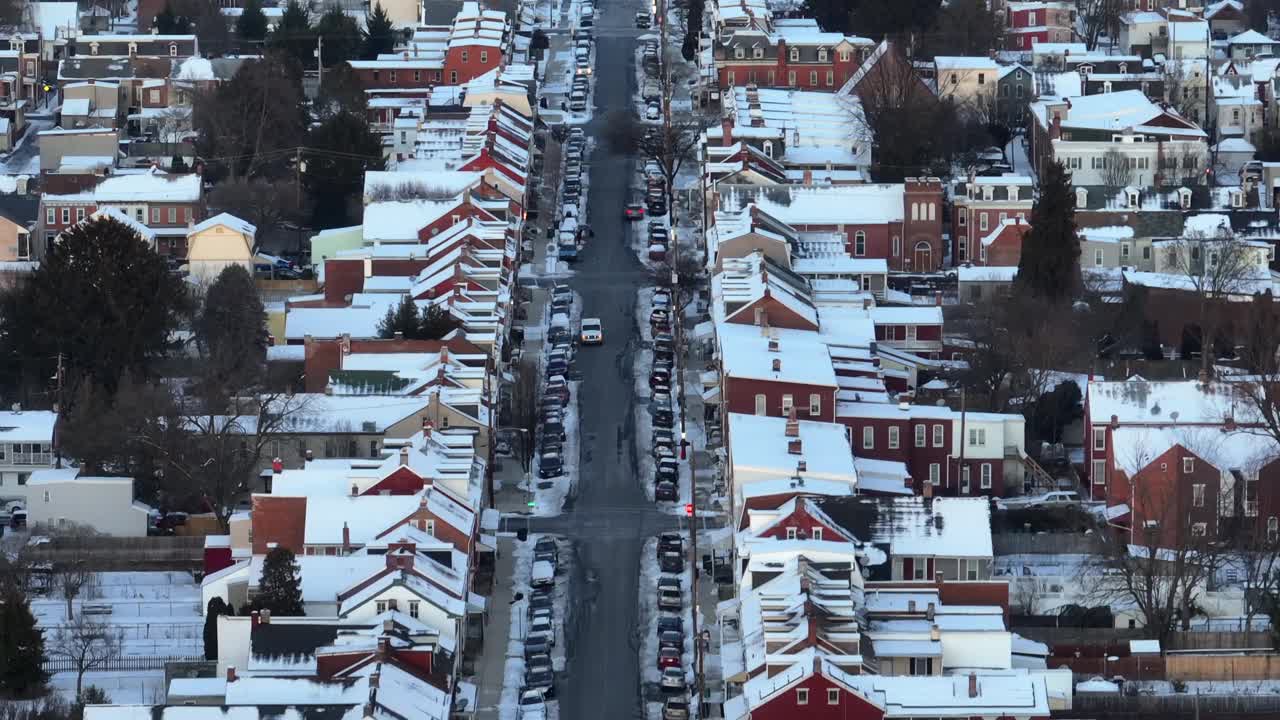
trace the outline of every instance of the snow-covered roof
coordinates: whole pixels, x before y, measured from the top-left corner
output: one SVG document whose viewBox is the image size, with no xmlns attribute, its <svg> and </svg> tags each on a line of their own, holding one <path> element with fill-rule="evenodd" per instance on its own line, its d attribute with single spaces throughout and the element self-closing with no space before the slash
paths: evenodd
<svg viewBox="0 0 1280 720">
<path fill-rule="evenodd" d="M 108 206 L 94 212 L 86 221 L 95 219 L 108 218 L 121 224 L 137 233 L 142 240 L 154 244 L 156 236 L 155 232 L 147 226 L 117 208 Z"/>
<path fill-rule="evenodd" d="M 46 194 L 46 199 L 65 202 L 106 202 L 110 203 L 137 202 L 155 202 L 192 203 L 200 200 L 202 189 L 200 175 L 194 173 L 186 174 L 168 174 L 154 168 L 146 172 L 133 174 L 120 174 L 107 177 L 94 187 L 78 193 L 66 194 Z"/>
<path fill-rule="evenodd" d="M 1106 424 L 1114 417 L 1120 425 L 1137 425 L 1204 424 L 1217 426 L 1232 414 L 1239 423 L 1247 420 L 1247 412 L 1244 403 L 1233 402 L 1234 389 L 1229 385 L 1219 382 L 1202 384 L 1195 380 L 1151 381 L 1142 380 L 1110 381 L 1093 380 L 1089 382 L 1085 393 L 1091 422 L 1096 425 Z"/>
<path fill-rule="evenodd" d="M 50 411 L 40 410 L 0 411 L 0 443 L 50 443 L 58 414 Z"/>
<path fill-rule="evenodd" d="M 993 554 L 990 523 L 990 502 L 985 498 L 936 497 L 929 499 L 914 496 L 906 498 L 893 498 L 888 509 L 882 509 L 872 528 L 872 542 L 889 544 L 893 556 L 926 556 L 976 558 L 990 558 Z"/>
<path fill-rule="evenodd" d="M 1242 430 L 1224 432 L 1216 427 L 1194 426 L 1172 427 L 1142 427 L 1128 426 L 1112 430 L 1113 456 L 1117 466 L 1131 477 L 1173 446 L 1181 446 L 1224 472 L 1235 470 L 1251 475 L 1280 456 L 1280 446 L 1269 434 Z"/>
<path fill-rule="evenodd" d="M 769 351 L 771 337 L 764 335 L 758 326 L 726 322 L 717 324 L 717 334 L 725 376 L 732 378 L 766 380 L 832 387 L 837 384 L 827 347 L 816 332 L 770 328 L 769 332 L 776 341 L 777 351 Z M 778 361 L 778 370 L 774 369 L 774 360 Z"/>
<path fill-rule="evenodd" d="M 251 239 L 256 235 L 256 226 L 229 213 L 223 212 L 196 225 L 190 230 L 189 234 L 198 233 L 218 225 L 222 225 L 236 232 L 246 235 Z"/>
<path fill-rule="evenodd" d="M 792 226 L 858 224 L 871 225 L 903 221 L 904 186 L 899 184 L 867 184 L 863 185 L 817 186 L 726 186 L 722 188 L 722 208 L 737 209 L 752 202 L 779 220 Z"/>
<path fill-rule="evenodd" d="M 1234 45 L 1247 44 L 1253 45 L 1260 44 L 1265 44 L 1267 45 L 1276 44 L 1276 41 L 1253 29 L 1249 29 L 1228 39 L 1228 44 Z"/>
<path fill-rule="evenodd" d="M 1190 43 L 1194 42 L 1205 43 L 1209 37 L 1209 24 L 1203 20 L 1180 20 L 1168 22 L 1168 33 L 1170 42 Z"/>
<path fill-rule="evenodd" d="M 419 495 L 311 496 L 306 498 L 305 544 L 341 545 L 343 541 L 343 525 L 348 526 L 350 542 L 355 545 L 364 545 L 376 539 L 378 535 L 417 510 L 422 499 Z"/>
<path fill-rule="evenodd" d="M 763 473 L 795 473 L 799 461 L 805 462 L 807 468 L 798 475 L 807 478 L 811 476 L 836 480 L 844 479 L 851 483 L 856 482 L 857 476 L 852 453 L 849 448 L 844 425 L 804 420 L 797 421 L 798 436 L 794 438 L 786 436 L 787 418 L 730 413 L 728 419 L 731 461 L 740 473 L 746 469 Z M 789 451 L 789 444 L 797 438 L 800 442 L 799 453 Z"/>
<path fill-rule="evenodd" d="M 983 673 L 976 676 L 976 693 L 969 693 L 970 676 L 966 674 L 921 676 L 844 675 L 845 681 L 871 698 L 884 709 L 886 717 L 956 717 L 989 716 L 1039 717 L 1049 715 L 1048 691 L 1044 677 L 1031 674 L 1000 675 Z"/>
<path fill-rule="evenodd" d="M 209 59 L 195 56 L 184 59 L 179 65 L 176 74 L 176 80 L 195 81 L 209 81 L 217 79 L 213 69 L 212 63 Z"/>
<path fill-rule="evenodd" d="M 365 209 L 363 231 L 365 241 L 370 243 L 387 242 L 416 242 L 420 230 L 457 207 L 461 201 L 461 197 L 453 197 L 445 200 L 388 201 L 370 203 Z"/>
<path fill-rule="evenodd" d="M 976 70 L 984 70 L 995 71 L 1000 67 L 994 59 L 987 56 L 935 56 L 934 62 L 939 71 Z"/>
<path fill-rule="evenodd" d="M 1018 270 L 1018 266 L 962 266 L 957 269 L 958 282 L 1013 282 Z"/>
<path fill-rule="evenodd" d="M 1163 125 L 1148 125 L 1151 121 L 1165 117 L 1176 117 L 1153 102 L 1139 90 L 1126 90 L 1117 92 L 1071 97 L 1071 107 L 1062 113 L 1061 126 L 1068 129 L 1101 130 L 1109 131 L 1130 128 L 1143 128 L 1155 132 L 1197 138 L 1205 138 L 1205 133 L 1189 121 L 1184 120 L 1186 127 Z M 1042 101 L 1030 104 L 1030 108 L 1040 124 L 1045 127 L 1049 126 L 1048 103 Z M 1054 92 L 1056 97 L 1065 93 Z"/>
</svg>

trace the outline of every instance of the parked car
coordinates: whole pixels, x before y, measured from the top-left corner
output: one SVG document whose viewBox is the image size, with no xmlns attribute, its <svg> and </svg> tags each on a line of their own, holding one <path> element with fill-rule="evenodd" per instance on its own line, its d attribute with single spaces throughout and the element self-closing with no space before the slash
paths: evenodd
<svg viewBox="0 0 1280 720">
<path fill-rule="evenodd" d="M 679 552 L 683 552 L 683 538 L 680 534 L 672 532 L 667 532 L 658 537 L 657 552 L 660 556 L 661 553 L 670 551 Z"/>
<path fill-rule="evenodd" d="M 649 120 L 657 120 L 661 115 L 661 109 L 658 103 L 652 102 L 646 106 L 645 114 L 645 118 Z"/>
<path fill-rule="evenodd" d="M 679 650 L 669 648 L 664 649 L 660 649 L 657 658 L 657 665 L 658 669 L 671 668 L 679 669 L 681 665 L 681 654 Z"/>
<path fill-rule="evenodd" d="M 635 27 L 639 29 L 649 29 L 651 26 L 651 17 L 649 13 L 641 11 L 635 14 Z"/>
<path fill-rule="evenodd" d="M 663 707 L 662 720 L 689 720 L 690 715 L 688 702 L 685 698 L 672 697 L 665 700 Z M 665 675 L 663 680 L 666 680 Z M 664 683 L 664 690 L 666 686 Z"/>
<path fill-rule="evenodd" d="M 524 655 L 526 659 L 538 654 L 549 654 L 550 650 L 550 645 L 544 637 L 527 637 L 524 642 Z"/>
<path fill-rule="evenodd" d="M 658 632 L 677 632 L 683 635 L 683 621 L 680 615 L 674 614 L 660 614 L 658 618 Z"/>
<path fill-rule="evenodd" d="M 661 689 L 665 692 L 682 692 L 686 690 L 685 673 L 678 663 L 674 666 L 668 666 L 663 668 L 661 679 Z"/>
<path fill-rule="evenodd" d="M 583 345 L 598 345 L 603 344 L 604 340 L 602 329 L 602 324 L 600 318 L 583 318 L 581 322 L 580 339 Z"/>
<path fill-rule="evenodd" d="M 557 477 L 563 474 L 563 461 L 561 455 L 557 452 L 547 452 L 542 455 L 539 462 L 538 475 L 540 479 L 548 479 Z"/>
<path fill-rule="evenodd" d="M 549 562 L 541 561 L 534 561 L 531 573 L 531 586 L 536 588 L 539 587 L 550 587 L 554 586 L 554 568 Z"/>
<path fill-rule="evenodd" d="M 660 568 L 662 572 L 673 573 L 678 573 L 684 570 L 684 561 L 682 553 L 668 552 L 664 552 L 659 561 Z"/>
<path fill-rule="evenodd" d="M 655 487 L 655 500 L 660 501 L 665 501 L 674 502 L 678 500 L 678 489 L 675 483 L 668 481 L 658 481 Z"/>
<path fill-rule="evenodd" d="M 551 619 L 546 616 L 540 616 L 531 620 L 528 633 L 530 636 L 539 635 L 547 637 L 548 642 L 551 646 L 555 646 L 554 628 Z"/>
<path fill-rule="evenodd" d="M 1081 503 L 1080 494 L 1074 491 L 1063 491 L 1053 491 L 1039 495 L 1010 498 L 998 500 L 998 508 L 1003 509 L 1018 509 L 1038 507 L 1048 507 L 1072 505 L 1077 505 Z"/>
<path fill-rule="evenodd" d="M 544 610 L 551 611 L 553 608 L 553 600 L 550 593 L 544 593 L 534 592 L 530 594 L 528 602 L 528 609 L 527 613 L 531 618 L 537 611 Z"/>
<path fill-rule="evenodd" d="M 669 647 L 678 649 L 682 649 L 683 645 L 683 634 L 673 631 L 660 632 L 658 636 L 660 648 L 665 647 Z"/>
<path fill-rule="evenodd" d="M 659 610 L 666 610 L 679 611 L 683 606 L 682 594 L 678 588 L 664 587 L 666 588 L 659 588 L 657 602 Z"/>
<path fill-rule="evenodd" d="M 555 698 L 554 679 L 554 673 L 548 668 L 538 667 L 540 668 L 526 670 L 525 677 L 525 683 L 526 687 L 535 688 L 540 689 L 547 698 Z"/>
<path fill-rule="evenodd" d="M 644 218 L 645 210 L 644 206 L 638 203 L 629 203 L 624 208 L 624 218 L 628 220 L 638 220 Z"/>
<path fill-rule="evenodd" d="M 558 546 L 555 541 L 555 540 L 549 537 L 543 536 L 537 540 L 534 547 L 535 553 L 540 552 L 550 552 L 558 556 Z"/>
<path fill-rule="evenodd" d="M 542 690 L 537 688 L 528 688 L 521 691 L 518 701 L 518 720 L 545 720 L 546 714 L 545 698 Z"/>
</svg>

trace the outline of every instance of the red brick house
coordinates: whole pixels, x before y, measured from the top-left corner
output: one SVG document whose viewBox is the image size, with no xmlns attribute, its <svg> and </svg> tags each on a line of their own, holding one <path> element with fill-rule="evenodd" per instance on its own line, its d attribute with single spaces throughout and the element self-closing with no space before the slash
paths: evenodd
<svg viewBox="0 0 1280 720">
<path fill-rule="evenodd" d="M 197 174 L 167 174 L 154 169 L 140 174 L 119 174 L 101 178 L 91 187 L 72 194 L 43 194 L 40 203 L 40 232 L 47 242 L 35 244 L 42 255 L 58 234 L 103 208 L 114 208 L 140 224 L 145 225 L 161 237 L 157 239 L 157 252 L 177 258 L 186 257 L 186 231 L 189 226 L 203 219 L 204 211 L 201 176 Z"/>
<path fill-rule="evenodd" d="M 1034 43 L 1064 43 L 1072 41 L 1075 21 L 1075 7 L 1070 3 L 1036 1 L 1009 1 L 1005 6 L 1005 49 L 1030 51 Z"/>
<path fill-rule="evenodd" d="M 503 65 L 509 47 L 511 28 L 504 12 L 493 10 L 481 10 L 477 2 L 464 2 L 450 27 L 427 26 L 420 28 L 405 48 L 391 56 L 385 55 L 373 60 L 352 60 L 348 63 L 367 91 L 425 89 L 439 85 L 462 85 Z"/>
<path fill-rule="evenodd" d="M 722 408 L 725 412 L 786 417 L 792 407 L 796 408 L 800 419 L 833 422 L 838 384 L 826 346 L 816 333 L 731 323 L 718 327 L 717 336 L 720 347 L 720 366 Z"/>
<path fill-rule="evenodd" d="M 974 264 L 999 267 L 1014 267 L 1019 265 L 1023 239 L 1031 227 L 1026 221 L 1016 217 L 1003 220 L 987 234 L 977 238 L 978 257 Z"/>
<path fill-rule="evenodd" d="M 951 254 L 953 262 L 957 264 L 981 262 L 979 250 L 971 248 L 971 242 L 975 243 L 987 236 L 1007 219 L 1029 218 L 1034 201 L 1034 182 L 1029 176 L 1007 175 L 1002 177 L 975 177 L 953 185 L 951 212 L 952 242 Z M 982 264 L 999 265 L 995 261 Z"/>
</svg>

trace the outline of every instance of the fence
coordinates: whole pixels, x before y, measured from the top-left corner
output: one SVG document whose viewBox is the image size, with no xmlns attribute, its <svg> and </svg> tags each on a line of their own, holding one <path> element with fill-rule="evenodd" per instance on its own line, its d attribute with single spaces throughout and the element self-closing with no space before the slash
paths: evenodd
<svg viewBox="0 0 1280 720">
<path fill-rule="evenodd" d="M 1179 654 L 1165 656 L 1165 669 L 1168 679 L 1215 681 L 1259 680 L 1280 678 L 1280 655 L 1269 654 L 1235 655 Z"/>
<path fill-rule="evenodd" d="M 197 567 L 202 563 L 204 538 L 191 536 L 147 537 L 114 537 L 105 536 L 81 539 L 73 538 L 54 538 L 49 542 L 30 547 L 30 555 L 37 563 L 82 562 L 97 570 L 134 570 L 151 569 L 155 566 L 181 566 L 181 570 Z"/>
<path fill-rule="evenodd" d="M 1274 695 L 1111 695 L 1082 693 L 1075 696 L 1071 705 L 1072 715 L 1080 715 L 1091 713 L 1134 713 L 1149 717 L 1190 714 L 1202 717 L 1215 717 L 1227 713 L 1271 713 L 1280 712 L 1280 696 Z"/>
<path fill-rule="evenodd" d="M 1044 534 L 1022 533 L 994 533 L 992 537 L 994 554 L 998 556 L 1020 554 L 1095 554 L 1101 550 L 1098 540 L 1093 536 L 1080 533 L 1048 533 Z"/>
<path fill-rule="evenodd" d="M 1152 655 L 1117 657 L 1111 661 L 1107 656 L 1079 657 L 1072 655 L 1055 655 L 1047 658 L 1047 666 L 1051 668 L 1068 667 L 1078 677 L 1088 677 L 1097 676 L 1108 677 L 1120 676 L 1130 680 L 1156 680 L 1165 679 L 1167 672 L 1166 658 L 1158 655 Z"/>
<path fill-rule="evenodd" d="M 121 671 L 164 670 L 168 663 L 176 662 L 189 663 L 204 662 L 204 658 L 200 656 L 178 656 L 172 657 L 149 655 L 151 656 L 126 656 L 107 660 L 90 668 L 95 671 Z M 67 659 L 52 658 L 45 661 L 42 667 L 45 672 L 74 672 L 78 669 L 75 663 Z"/>
<path fill-rule="evenodd" d="M 1142 629 L 1111 628 L 1040 627 L 1017 624 L 1011 630 L 1025 637 L 1059 648 L 1070 646 L 1070 650 L 1091 648 L 1095 650 L 1106 647 L 1118 649 L 1127 649 L 1128 640 L 1142 639 L 1147 637 Z M 1273 645 L 1271 634 L 1267 632 L 1192 631 L 1172 633 L 1164 650 L 1270 649 Z"/>
</svg>

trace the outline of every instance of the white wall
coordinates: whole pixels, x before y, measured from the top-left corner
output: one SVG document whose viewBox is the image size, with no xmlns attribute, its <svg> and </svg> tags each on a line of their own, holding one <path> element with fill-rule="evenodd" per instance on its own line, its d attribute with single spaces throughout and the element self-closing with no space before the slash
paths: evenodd
<svg viewBox="0 0 1280 720">
<path fill-rule="evenodd" d="M 218 616 L 217 623 L 218 651 L 217 677 L 226 677 L 226 667 L 236 667 L 241 674 L 248 669 L 251 642 L 251 616 L 227 616 Z"/>
<path fill-rule="evenodd" d="M 943 631 L 940 635 L 943 651 L 943 668 L 978 668 L 1007 669 L 1011 667 L 1012 640 L 1010 632 L 974 631 L 976 632 Z"/>
<path fill-rule="evenodd" d="M 377 616 L 376 601 L 396 600 L 398 611 L 408 614 L 410 600 L 419 602 L 419 621 L 439 631 L 442 642 L 457 647 L 456 642 L 458 638 L 458 620 L 449 616 L 446 612 L 405 588 L 401 586 L 392 586 L 342 617 L 354 620 L 367 620 Z M 446 642 L 446 638 L 454 643 Z"/>
<path fill-rule="evenodd" d="M 28 486 L 28 523 L 58 525 L 64 521 L 88 526 L 107 535 L 136 537 L 147 536 L 148 513 L 145 508 L 133 504 L 133 481 L 129 478 L 76 478 L 64 481 L 48 481 Z"/>
</svg>

